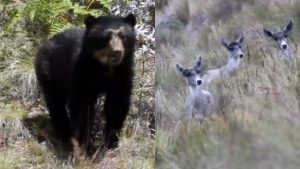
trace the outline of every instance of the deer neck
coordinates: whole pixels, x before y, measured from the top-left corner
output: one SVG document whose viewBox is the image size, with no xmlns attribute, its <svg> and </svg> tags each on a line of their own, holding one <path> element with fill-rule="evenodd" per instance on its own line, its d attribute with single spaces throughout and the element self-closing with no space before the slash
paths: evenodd
<svg viewBox="0 0 300 169">
<path fill-rule="evenodd" d="M 199 96 L 199 92 L 201 92 L 201 90 L 202 90 L 200 86 L 196 86 L 196 87 L 189 86 L 190 97 L 191 96 L 193 98 Z"/>
<path fill-rule="evenodd" d="M 280 55 L 283 57 L 281 58 L 288 59 L 292 58 L 290 51 L 290 49 L 286 49 L 288 50 L 282 50 L 280 51 Z"/>
<path fill-rule="evenodd" d="M 220 73 L 224 73 L 230 75 L 235 74 L 239 68 L 240 62 L 240 58 L 236 58 L 232 57 L 229 54 L 228 58 L 228 61 L 226 65 L 224 65 L 224 66 L 221 70 L 223 71 Z"/>
<path fill-rule="evenodd" d="M 209 96 L 211 95 L 209 91 L 208 90 L 204 90 L 203 88 L 199 86 L 193 87 L 189 86 L 190 97 L 192 98 L 196 98 L 200 96 L 200 97 L 203 96 Z"/>
</svg>

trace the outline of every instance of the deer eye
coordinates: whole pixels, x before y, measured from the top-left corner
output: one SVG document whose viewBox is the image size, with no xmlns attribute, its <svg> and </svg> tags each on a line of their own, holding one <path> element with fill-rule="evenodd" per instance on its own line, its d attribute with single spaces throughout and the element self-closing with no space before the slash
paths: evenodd
<svg viewBox="0 0 300 169">
<path fill-rule="evenodd" d="M 233 47 L 228 47 L 229 52 L 230 51 L 234 51 L 236 49 Z"/>
<path fill-rule="evenodd" d="M 189 77 L 193 74 L 192 73 L 188 71 L 184 71 L 183 74 L 185 77 Z"/>
<path fill-rule="evenodd" d="M 286 38 L 289 36 L 286 34 L 283 36 Z"/>
<path fill-rule="evenodd" d="M 197 69 L 196 72 L 198 74 L 200 74 L 200 70 Z"/>
<path fill-rule="evenodd" d="M 278 39 L 278 38 L 274 36 L 273 38 L 276 42 Z"/>
</svg>

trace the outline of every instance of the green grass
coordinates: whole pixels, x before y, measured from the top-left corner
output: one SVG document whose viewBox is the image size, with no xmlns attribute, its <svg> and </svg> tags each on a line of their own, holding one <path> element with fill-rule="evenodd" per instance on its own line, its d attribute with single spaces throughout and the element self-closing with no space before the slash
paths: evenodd
<svg viewBox="0 0 300 169">
<path fill-rule="evenodd" d="M 186 25 L 182 25 L 182 29 L 176 30 L 168 29 L 175 35 L 165 34 L 167 27 L 157 27 L 157 50 L 156 105 L 157 118 L 156 155 L 156 168 L 176 168 L 180 169 L 187 168 L 220 168 L 224 169 L 255 168 L 296 168 L 300 165 L 298 161 L 300 148 L 297 143 L 300 139 L 299 129 L 300 125 L 299 60 L 300 54 L 297 45 L 300 41 L 299 36 L 299 1 L 293 0 L 284 2 L 276 0 L 262 2 L 257 0 L 245 1 L 234 0 L 229 2 L 222 1 L 196 2 L 203 6 L 197 6 L 195 0 L 189 0 L 182 2 L 189 4 L 191 9 L 185 15 L 192 16 L 196 10 L 198 16 L 207 18 L 206 22 L 191 31 L 188 27 L 195 24 L 193 19 Z M 218 67 L 226 63 L 227 58 L 226 51 L 220 42 L 222 38 L 233 40 L 243 32 L 245 36 L 243 47 L 245 55 L 237 75 L 217 82 L 209 87 L 209 90 L 217 100 L 217 109 L 211 118 L 202 123 L 192 120 L 183 117 L 184 100 L 188 92 L 184 78 L 177 71 L 175 65 L 179 63 L 186 66 L 192 65 L 200 53 L 203 59 L 202 72 Z M 277 60 L 278 51 L 271 39 L 266 38 L 261 28 L 265 27 L 275 30 L 283 29 L 289 18 L 293 18 L 295 26 L 290 35 L 296 57 L 289 65 Z M 177 4 L 169 0 L 169 5 L 158 11 L 158 21 L 163 20 L 165 16 L 174 14 L 178 8 Z M 220 3 L 227 3 L 228 9 L 216 5 Z M 238 5 L 241 9 L 235 9 Z M 231 12 L 226 10 L 233 8 Z"/>
</svg>

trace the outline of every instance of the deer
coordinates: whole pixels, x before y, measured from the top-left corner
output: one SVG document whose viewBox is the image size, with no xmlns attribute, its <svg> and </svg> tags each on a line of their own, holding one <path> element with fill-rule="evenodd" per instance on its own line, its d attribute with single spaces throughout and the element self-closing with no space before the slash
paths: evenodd
<svg viewBox="0 0 300 169">
<path fill-rule="evenodd" d="M 276 32 L 271 31 L 265 28 L 263 28 L 263 31 L 266 36 L 271 38 L 275 41 L 277 45 L 276 45 L 280 52 L 279 57 L 279 58 L 284 60 L 287 61 L 291 60 L 293 57 L 288 44 L 288 33 L 292 30 L 293 26 L 293 22 L 292 19 L 289 19 L 288 23 L 284 29 L 280 31 Z"/>
<path fill-rule="evenodd" d="M 228 55 L 228 59 L 227 64 L 224 65 L 217 69 L 208 70 L 203 76 L 203 81 L 205 82 L 204 86 L 206 87 L 216 80 L 220 78 L 221 77 L 227 77 L 235 75 L 239 69 L 241 61 L 244 56 L 241 45 L 242 45 L 244 38 L 243 34 L 234 41 L 230 43 L 229 43 L 223 38 L 222 37 L 221 43 L 225 48 L 227 51 Z"/>
<path fill-rule="evenodd" d="M 203 120 L 210 115 L 214 108 L 214 99 L 210 92 L 209 91 L 202 88 L 203 79 L 202 81 L 202 77 L 201 79 L 200 70 L 202 60 L 200 55 L 197 60 L 195 65 L 189 68 L 185 68 L 181 65 L 180 64 L 176 64 L 177 68 L 178 71 L 182 74 L 186 81 L 189 91 L 189 93 L 186 99 L 185 105 L 185 109 L 186 115 L 190 118 L 198 119 Z"/>
</svg>

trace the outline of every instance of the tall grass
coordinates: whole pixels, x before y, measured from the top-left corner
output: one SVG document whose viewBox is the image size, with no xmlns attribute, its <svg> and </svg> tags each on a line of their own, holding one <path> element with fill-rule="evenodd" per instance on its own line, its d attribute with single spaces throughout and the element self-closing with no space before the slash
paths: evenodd
<svg viewBox="0 0 300 169">
<path fill-rule="evenodd" d="M 149 127 L 154 115 L 154 53 L 154 36 L 155 32 L 152 13 L 154 8 L 154 1 L 150 0 L 120 2 L 104 0 L 87 0 L 78 2 L 69 0 L 57 1 L 31 0 L 27 1 L 0 1 L 0 116 L 0 168 L 108 168 L 142 168 L 146 169 L 154 167 L 154 134 Z M 93 134 L 94 146 L 100 150 L 91 158 L 79 163 L 74 160 L 73 155 L 53 146 L 52 132 L 48 113 L 39 90 L 35 75 L 33 63 L 37 50 L 49 37 L 70 27 L 82 27 L 84 18 L 86 14 L 99 15 L 109 14 L 114 11 L 115 15 L 126 15 L 130 12 L 136 14 L 138 22 L 136 29 L 138 41 L 135 56 L 135 71 L 134 88 L 132 96 L 132 105 L 120 137 L 120 144 L 117 149 L 106 152 L 102 151 L 103 143 L 103 123 L 100 103 Z"/>
<path fill-rule="evenodd" d="M 262 2 L 257 0 L 241 1 L 236 0 L 228 1 L 216 0 L 207 2 L 201 1 L 188 0 L 181 3 L 188 3 L 189 9 L 186 14 L 189 22 L 178 29 L 173 29 L 163 22 L 158 26 L 157 53 L 156 102 L 157 120 L 156 161 L 157 168 L 226 168 L 230 169 L 245 168 L 297 168 L 300 148 L 297 144 L 300 138 L 298 131 L 300 126 L 299 101 L 299 60 L 300 54 L 298 49 L 299 37 L 299 2 L 294 0 L 286 1 L 279 1 L 275 0 Z M 221 80 L 210 86 L 209 89 L 218 102 L 218 107 L 213 116 L 202 123 L 183 117 L 183 107 L 187 91 L 185 82 L 174 66 L 178 63 L 188 66 L 195 62 L 197 56 L 201 54 L 204 61 L 202 69 L 202 73 L 213 68 L 217 68 L 226 63 L 227 59 L 226 51 L 220 42 L 222 38 L 233 40 L 243 32 L 245 36 L 243 47 L 245 57 L 242 61 L 240 69 L 236 76 Z M 267 27 L 276 30 L 283 29 L 289 18 L 294 18 L 295 27 L 290 36 L 293 50 L 296 56 L 292 62 L 287 64 L 280 61 L 277 57 L 279 53 L 272 41 L 264 36 L 262 28 Z M 169 5 L 160 11 L 157 20 L 164 20 L 169 15 L 176 17 L 176 4 L 169 0 Z M 196 18 L 205 18 L 204 21 L 195 19 Z"/>
</svg>

